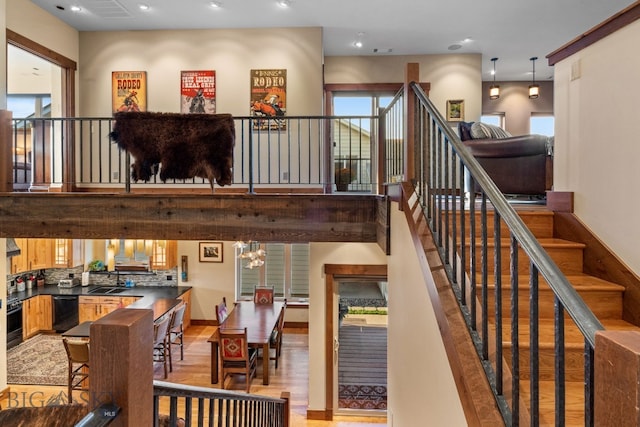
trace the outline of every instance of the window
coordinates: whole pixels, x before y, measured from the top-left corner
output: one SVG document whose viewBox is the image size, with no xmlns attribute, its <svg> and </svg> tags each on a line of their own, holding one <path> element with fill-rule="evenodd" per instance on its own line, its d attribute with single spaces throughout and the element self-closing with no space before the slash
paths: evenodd
<svg viewBox="0 0 640 427">
<path fill-rule="evenodd" d="M 240 251 L 236 248 L 236 288 L 239 299 L 252 299 L 255 286 L 259 284 L 274 285 L 276 298 L 286 298 L 290 300 L 309 298 L 309 244 L 260 243 L 250 250 L 263 249 L 266 253 L 263 267 L 247 268 L 247 260 L 238 258 Z"/>
<path fill-rule="evenodd" d="M 548 136 L 554 136 L 554 116 L 550 115 L 545 115 L 535 114 L 530 117 L 530 134 L 538 134 Z"/>
<path fill-rule="evenodd" d="M 483 123 L 494 125 L 504 129 L 505 123 L 505 117 L 504 113 L 493 113 L 495 114 L 490 114 L 482 115 L 480 121 Z"/>
</svg>

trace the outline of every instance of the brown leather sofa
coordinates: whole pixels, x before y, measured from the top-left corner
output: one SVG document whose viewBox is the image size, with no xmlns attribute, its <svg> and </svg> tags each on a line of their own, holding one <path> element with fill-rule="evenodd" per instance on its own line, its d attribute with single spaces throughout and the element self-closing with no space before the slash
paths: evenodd
<svg viewBox="0 0 640 427">
<path fill-rule="evenodd" d="M 471 124 L 463 122 L 459 125 L 459 133 L 464 144 L 496 184 L 499 190 L 506 194 L 529 195 L 543 195 L 551 188 L 553 180 L 552 149 L 552 139 L 546 136 L 534 134 L 501 138 L 495 138 L 467 139 L 471 136 L 460 128 Z M 477 185 L 475 191 L 479 191 Z"/>
</svg>

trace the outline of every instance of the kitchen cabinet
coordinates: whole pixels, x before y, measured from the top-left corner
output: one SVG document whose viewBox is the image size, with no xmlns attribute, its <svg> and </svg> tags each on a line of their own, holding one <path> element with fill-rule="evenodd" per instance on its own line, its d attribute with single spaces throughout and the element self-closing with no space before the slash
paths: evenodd
<svg viewBox="0 0 640 427">
<path fill-rule="evenodd" d="M 185 330 L 190 326 L 191 318 L 191 289 L 189 289 L 179 297 L 177 297 L 187 303 L 183 319 L 183 330 Z"/>
<path fill-rule="evenodd" d="M 36 239 L 16 238 L 15 241 L 21 250 L 21 254 L 11 258 L 11 273 L 16 274 L 22 272 L 50 268 L 71 267 L 73 263 L 73 255 L 74 249 L 73 244 L 74 240 L 70 239 Z"/>
<path fill-rule="evenodd" d="M 79 323 L 96 320 L 113 311 L 119 308 L 124 307 L 136 301 L 139 297 L 124 297 L 102 296 L 79 296 L 79 306 L 78 310 L 79 316 Z"/>
<path fill-rule="evenodd" d="M 150 257 L 150 268 L 153 270 L 167 270 L 177 266 L 177 241 L 171 240 L 163 241 L 165 240 L 154 240 L 153 244 L 152 253 Z"/>
<path fill-rule="evenodd" d="M 23 302 L 23 339 L 26 339 L 42 331 L 49 331 L 53 329 L 53 321 L 52 298 L 50 295 L 40 295 L 29 298 Z"/>
</svg>

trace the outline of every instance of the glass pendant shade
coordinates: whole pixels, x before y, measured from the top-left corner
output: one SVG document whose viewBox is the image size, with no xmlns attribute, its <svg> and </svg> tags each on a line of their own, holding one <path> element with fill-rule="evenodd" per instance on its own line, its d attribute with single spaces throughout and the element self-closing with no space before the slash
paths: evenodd
<svg viewBox="0 0 640 427">
<path fill-rule="evenodd" d="M 498 99 L 500 95 L 500 86 L 495 84 L 496 66 L 496 62 L 499 58 L 495 57 L 491 59 L 491 60 L 493 64 L 493 85 L 490 86 L 489 91 L 489 98 L 492 100 Z"/>
<path fill-rule="evenodd" d="M 500 86 L 498 85 L 491 85 L 489 91 L 489 96 L 491 100 L 494 100 L 499 98 L 500 94 Z"/>
<path fill-rule="evenodd" d="M 529 87 L 529 97 L 530 99 L 534 99 L 538 98 L 540 91 L 539 92 L 539 87 L 540 86 L 535 83 L 535 61 L 539 58 L 535 57 L 529 58 L 532 62 L 532 83 Z"/>
</svg>

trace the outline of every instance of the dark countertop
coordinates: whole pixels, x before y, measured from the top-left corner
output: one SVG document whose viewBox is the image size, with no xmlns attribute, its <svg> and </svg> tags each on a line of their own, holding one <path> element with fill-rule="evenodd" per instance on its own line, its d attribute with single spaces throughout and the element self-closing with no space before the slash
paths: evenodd
<svg viewBox="0 0 640 427">
<path fill-rule="evenodd" d="M 95 289 L 104 286 L 89 285 L 91 286 L 78 286 L 71 288 L 60 288 L 56 285 L 46 285 L 42 287 L 36 287 L 20 292 L 14 292 L 6 297 L 8 301 L 15 300 L 22 301 L 38 295 L 54 295 L 96 296 L 125 297 L 133 296 L 136 297 L 141 297 L 141 299 L 128 306 L 132 308 L 147 308 L 157 300 L 171 298 L 177 298 L 192 288 L 188 286 L 136 286 L 131 288 L 119 287 L 123 292 L 113 294 L 105 293 L 90 293 Z"/>
</svg>

